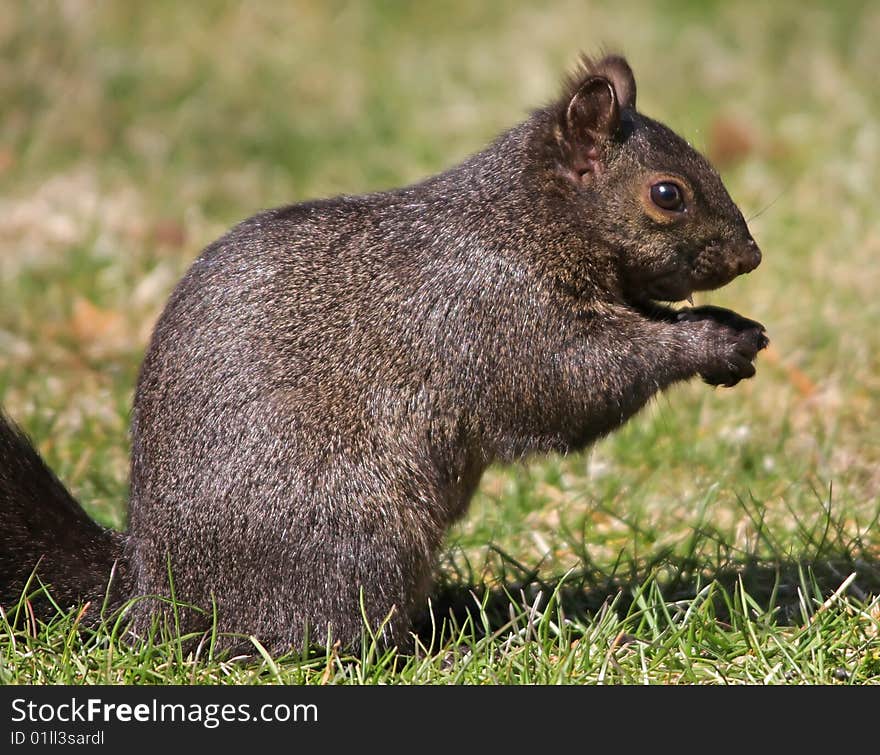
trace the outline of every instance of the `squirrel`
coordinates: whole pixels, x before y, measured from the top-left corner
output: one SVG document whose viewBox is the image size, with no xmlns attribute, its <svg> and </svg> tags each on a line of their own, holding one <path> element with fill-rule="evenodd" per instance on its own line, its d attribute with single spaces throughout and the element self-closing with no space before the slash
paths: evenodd
<svg viewBox="0 0 880 755">
<path fill-rule="evenodd" d="M 754 360 L 768 342 L 763 325 L 716 306 L 693 307 L 692 292 L 718 288 L 759 265 L 761 254 L 740 211 L 710 163 L 673 130 L 637 111 L 634 73 L 621 55 L 582 59 L 558 98 L 455 167 L 406 188 L 306 202 L 264 211 L 240 223 L 202 252 L 173 291 L 155 327 L 140 371 L 133 407 L 128 531 L 111 531 L 92 521 L 40 458 L 22 430 L 0 413 L 0 601 L 17 601 L 35 573 L 61 607 L 84 601 L 129 610 L 133 635 L 143 637 L 166 604 L 151 595 L 180 600 L 179 630 L 198 633 L 215 625 L 223 637 L 255 636 L 273 653 L 331 639 L 358 648 L 366 621 L 391 646 L 410 641 L 413 617 L 427 602 L 438 552 L 449 526 L 464 515 L 486 467 L 531 455 L 578 451 L 617 428 L 662 390 L 698 376 L 711 385 L 732 386 L 755 373 Z"/>
</svg>

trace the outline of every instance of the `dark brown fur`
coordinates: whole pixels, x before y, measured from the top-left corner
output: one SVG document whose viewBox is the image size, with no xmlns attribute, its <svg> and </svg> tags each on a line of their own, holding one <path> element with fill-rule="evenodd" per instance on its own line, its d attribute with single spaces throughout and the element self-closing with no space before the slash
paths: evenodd
<svg viewBox="0 0 880 755">
<path fill-rule="evenodd" d="M 205 250 L 175 289 L 155 330 L 143 364 L 134 405 L 129 532 L 124 536 L 103 531 L 87 521 L 59 484 L 24 496 L 32 478 L 50 475 L 9 426 L 0 450 L 0 525 L 15 533 L 0 549 L 0 596 L 14 599 L 39 556 L 66 566 L 45 574 L 65 600 L 95 598 L 95 576 L 117 559 L 124 571 L 114 596 L 167 594 L 170 563 L 177 598 L 217 612 L 221 631 L 255 635 L 273 651 L 302 645 L 305 634 L 322 643 L 329 631 L 346 645 L 358 645 L 365 617 L 389 642 L 406 643 L 412 614 L 423 606 L 446 528 L 463 514 L 486 466 L 531 454 L 580 450 L 633 416 L 656 392 L 699 375 L 710 383 L 731 385 L 754 374 L 753 359 L 766 342 L 762 326 L 723 309 L 674 310 L 656 302 L 685 299 L 692 291 L 717 287 L 756 266 L 761 258 L 742 217 L 712 167 L 678 135 L 635 110 L 636 86 L 626 61 L 613 55 L 595 63 L 585 59 L 560 98 L 457 167 L 414 186 L 365 196 L 340 197 L 270 210 L 246 220 Z M 674 176 L 688 189 L 688 212 L 672 218 L 651 205 L 646 193 L 656 176 Z M 34 511 L 60 500 L 79 539 L 59 543 L 57 518 Z M 146 631 L 157 604 L 145 599 L 132 608 L 135 632 Z M 183 628 L 198 629 L 207 621 L 188 611 Z M 23 464 L 25 473 L 3 473 Z"/>
</svg>

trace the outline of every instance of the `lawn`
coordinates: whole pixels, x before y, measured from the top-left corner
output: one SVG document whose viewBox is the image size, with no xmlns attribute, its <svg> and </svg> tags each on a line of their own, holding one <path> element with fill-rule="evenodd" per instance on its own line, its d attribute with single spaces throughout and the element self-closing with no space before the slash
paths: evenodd
<svg viewBox="0 0 880 755">
<path fill-rule="evenodd" d="M 172 636 L 132 649 L 120 641 L 118 625 L 96 634 L 75 631 L 76 613 L 39 626 L 14 609 L 0 617 L 0 683 L 462 683 L 875 684 L 880 682 L 880 375 L 880 225 L 875 194 L 880 167 L 880 6 L 874 3 L 573 2 L 324 3 L 6 2 L 0 20 L 0 380 L 0 403 L 32 435 L 48 462 L 96 520 L 125 527 L 129 413 L 137 370 L 153 323 L 177 279 L 206 244 L 258 209 L 321 196 L 377 190 L 418 180 L 460 160 L 554 95 L 580 50 L 620 49 L 635 69 L 641 110 L 669 124 L 715 161 L 765 254 L 758 271 L 696 301 L 727 306 L 766 324 L 773 346 L 759 357 L 757 377 L 730 390 L 696 383 L 676 388 L 588 452 L 490 469 L 466 519 L 448 535 L 432 610 L 412 657 L 377 651 L 368 641 L 358 657 L 328 652 L 240 663 L 212 656 L 208 644 L 194 657 Z"/>
</svg>

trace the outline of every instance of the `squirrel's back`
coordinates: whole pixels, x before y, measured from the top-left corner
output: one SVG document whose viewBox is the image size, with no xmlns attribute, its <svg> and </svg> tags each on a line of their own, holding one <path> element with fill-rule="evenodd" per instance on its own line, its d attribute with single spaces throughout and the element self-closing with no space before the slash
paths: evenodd
<svg viewBox="0 0 880 755">
<path fill-rule="evenodd" d="M 308 626 L 353 644 L 362 632 L 361 590 L 370 624 L 378 626 L 393 612 L 385 635 L 401 641 L 410 615 L 429 587 L 434 556 L 447 526 L 462 513 L 489 458 L 465 440 L 474 433 L 468 409 L 475 397 L 472 356 L 483 353 L 487 369 L 497 353 L 495 333 L 516 293 L 514 272 L 487 265 L 505 239 L 491 236 L 492 210 L 477 210 L 466 184 L 459 180 L 454 195 L 441 176 L 429 185 L 362 197 L 346 197 L 270 210 L 245 221 L 205 251 L 178 285 L 156 327 L 141 372 L 134 403 L 129 554 L 138 594 L 167 594 L 169 554 L 178 595 L 199 605 L 221 604 L 220 630 L 248 630 L 276 648 L 300 643 Z M 146 602 L 134 607 L 136 623 L 145 627 L 151 609 Z"/>
</svg>

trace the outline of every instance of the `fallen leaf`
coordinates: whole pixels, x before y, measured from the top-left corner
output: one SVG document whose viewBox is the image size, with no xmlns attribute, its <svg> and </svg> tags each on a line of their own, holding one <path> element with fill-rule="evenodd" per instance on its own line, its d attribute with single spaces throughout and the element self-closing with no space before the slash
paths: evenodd
<svg viewBox="0 0 880 755">
<path fill-rule="evenodd" d="M 741 161 L 747 157 L 755 150 L 758 140 L 753 128 L 742 120 L 728 116 L 718 116 L 712 123 L 709 130 L 708 143 L 708 156 L 712 163 L 719 167 L 725 167 Z"/>
<path fill-rule="evenodd" d="M 157 245 L 175 248 L 179 248 L 183 246 L 186 240 L 186 229 L 184 225 L 178 221 L 171 219 L 164 219 L 155 223 L 152 230 L 152 236 L 153 240 Z"/>
<path fill-rule="evenodd" d="M 85 298 L 79 297 L 74 301 L 70 329 L 75 338 L 93 355 L 100 355 L 126 348 L 132 339 L 125 317 L 118 312 L 97 307 Z"/>
</svg>

